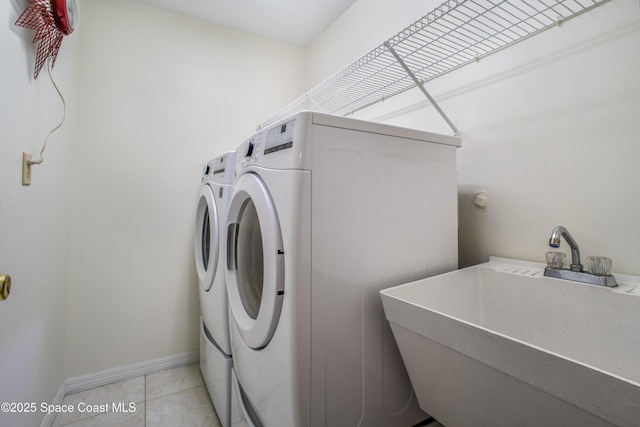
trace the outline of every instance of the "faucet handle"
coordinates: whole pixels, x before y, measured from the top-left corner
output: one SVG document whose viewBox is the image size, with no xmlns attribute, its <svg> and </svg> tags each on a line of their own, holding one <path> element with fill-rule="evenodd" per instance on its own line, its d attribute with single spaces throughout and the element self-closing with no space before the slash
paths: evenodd
<svg viewBox="0 0 640 427">
<path fill-rule="evenodd" d="M 586 265 L 588 272 L 594 275 L 601 276 L 610 276 L 612 268 L 612 260 L 609 258 L 601 256 L 588 256 Z"/>
<path fill-rule="evenodd" d="M 545 257 L 547 262 L 547 267 L 555 269 L 564 269 L 566 262 L 566 254 L 562 252 L 549 251 L 545 253 Z"/>
</svg>

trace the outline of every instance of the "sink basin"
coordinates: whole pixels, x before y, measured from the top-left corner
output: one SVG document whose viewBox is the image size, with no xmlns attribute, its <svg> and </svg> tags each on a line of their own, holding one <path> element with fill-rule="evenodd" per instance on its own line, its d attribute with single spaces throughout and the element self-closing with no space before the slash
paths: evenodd
<svg viewBox="0 0 640 427">
<path fill-rule="evenodd" d="M 640 422 L 640 278 L 616 274 L 618 288 L 607 288 L 542 276 L 545 265 L 492 257 L 490 262 L 380 291 L 384 309 L 422 409 L 448 427 L 483 426 L 638 426 Z"/>
</svg>

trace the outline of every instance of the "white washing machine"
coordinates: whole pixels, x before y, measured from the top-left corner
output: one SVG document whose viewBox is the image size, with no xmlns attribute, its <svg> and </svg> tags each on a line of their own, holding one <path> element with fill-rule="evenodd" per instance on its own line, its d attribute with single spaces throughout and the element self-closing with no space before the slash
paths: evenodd
<svg viewBox="0 0 640 427">
<path fill-rule="evenodd" d="M 229 152 L 211 160 L 205 165 L 196 217 L 195 244 L 196 267 L 199 280 L 199 294 L 201 313 L 200 368 L 210 396 L 222 425 L 226 427 L 237 424 L 241 415 L 237 402 L 235 389 L 232 379 L 232 352 L 230 340 L 228 302 L 225 276 L 226 254 L 226 220 L 235 172 L 235 152 Z"/>
<path fill-rule="evenodd" d="M 255 425 L 271 427 L 300 426 L 412 426 L 428 417 L 420 410 L 382 308 L 379 291 L 384 288 L 457 269 L 457 190 L 456 149 L 462 142 L 457 138 L 305 111 L 261 131 L 243 143 L 236 153 L 236 176 L 228 217 L 227 279 L 235 370 L 244 409 Z"/>
</svg>

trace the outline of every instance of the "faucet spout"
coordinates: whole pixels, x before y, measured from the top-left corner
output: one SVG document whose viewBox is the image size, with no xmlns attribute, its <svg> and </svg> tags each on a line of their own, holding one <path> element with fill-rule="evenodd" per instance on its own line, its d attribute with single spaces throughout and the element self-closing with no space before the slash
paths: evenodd
<svg viewBox="0 0 640 427">
<path fill-rule="evenodd" d="M 580 262 L 580 253 L 579 248 L 577 243 L 568 231 L 564 226 L 558 226 L 553 229 L 549 242 L 549 246 L 555 248 L 559 248 L 561 241 L 561 237 L 564 238 L 569 245 L 571 249 L 572 257 L 572 261 L 570 267 L 572 271 L 580 272 L 583 271 L 583 267 Z"/>
</svg>

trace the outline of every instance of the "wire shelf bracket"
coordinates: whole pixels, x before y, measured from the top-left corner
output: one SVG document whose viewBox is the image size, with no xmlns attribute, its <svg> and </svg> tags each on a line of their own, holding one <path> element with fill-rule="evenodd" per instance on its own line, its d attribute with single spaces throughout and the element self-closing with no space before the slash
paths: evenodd
<svg viewBox="0 0 640 427">
<path fill-rule="evenodd" d="M 425 83 L 481 59 L 565 22 L 610 1 L 606 0 L 446 0 L 430 12 L 342 70 L 327 79 L 285 107 L 261 124 L 258 130 L 301 110 L 321 111 L 333 114 L 346 116 L 416 87 L 420 89 L 455 133 L 460 133 L 425 89 Z"/>
<path fill-rule="evenodd" d="M 395 57 L 398 63 L 406 72 L 409 77 L 413 80 L 415 84 L 421 91 L 440 115 L 453 131 L 455 136 L 459 136 L 459 133 L 456 127 L 444 112 L 439 106 L 435 100 L 428 92 L 424 86 L 406 64 L 398 54 L 388 42 L 385 42 L 384 44 L 392 55 Z"/>
</svg>

